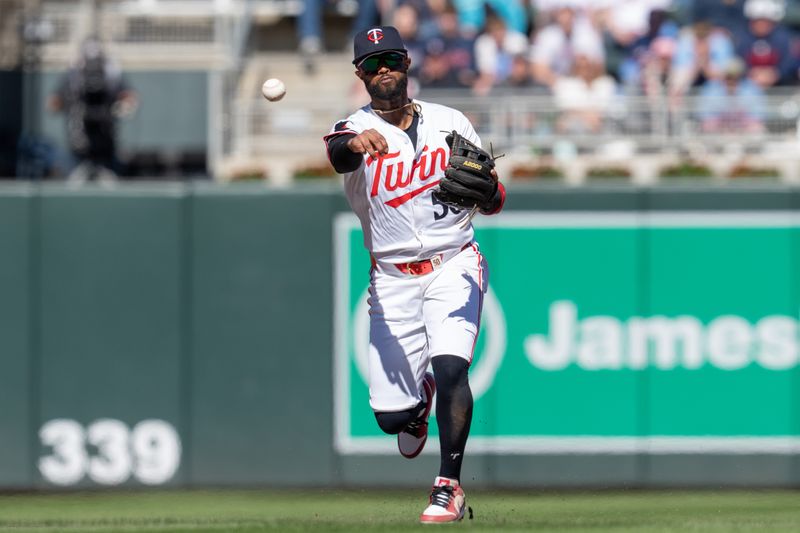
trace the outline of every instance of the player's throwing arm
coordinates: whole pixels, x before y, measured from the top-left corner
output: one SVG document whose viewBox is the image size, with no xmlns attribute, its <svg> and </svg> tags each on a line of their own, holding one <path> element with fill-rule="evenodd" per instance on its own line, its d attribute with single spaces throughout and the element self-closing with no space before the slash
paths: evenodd
<svg viewBox="0 0 800 533">
<path fill-rule="evenodd" d="M 374 129 L 368 129 L 359 134 L 354 136 L 347 142 L 347 146 L 353 153 L 366 154 L 374 158 L 388 153 L 388 144 L 383 135 Z"/>
</svg>

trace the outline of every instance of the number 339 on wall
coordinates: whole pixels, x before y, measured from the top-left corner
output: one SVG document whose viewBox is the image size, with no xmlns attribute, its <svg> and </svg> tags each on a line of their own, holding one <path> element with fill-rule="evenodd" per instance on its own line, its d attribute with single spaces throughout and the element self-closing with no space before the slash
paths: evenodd
<svg viewBox="0 0 800 533">
<path fill-rule="evenodd" d="M 181 459 L 181 445 L 179 436 L 172 425 L 162 420 L 153 419 L 141 421 L 131 429 L 124 423 L 115 419 L 98 419 L 86 427 L 71 419 L 53 419 L 44 424 L 39 431 L 40 442 L 52 453 L 39 459 L 38 467 L 44 479 L 54 484 L 65 486 L 76 484 L 86 476 L 94 482 L 104 485 L 115 485 L 123 483 L 132 476 L 140 482 L 147 485 L 158 485 L 169 481 L 178 469 Z"/>
</svg>

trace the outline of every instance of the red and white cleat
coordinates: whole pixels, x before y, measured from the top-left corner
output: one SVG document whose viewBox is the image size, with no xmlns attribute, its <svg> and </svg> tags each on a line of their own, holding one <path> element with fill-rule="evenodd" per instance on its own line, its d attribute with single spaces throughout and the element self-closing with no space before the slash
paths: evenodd
<svg viewBox="0 0 800 533">
<path fill-rule="evenodd" d="M 420 517 L 420 522 L 424 524 L 454 522 L 463 519 L 465 513 L 466 505 L 465 494 L 457 481 L 446 478 L 437 477 L 435 481 L 430 497 L 430 505 L 425 509 Z"/>
<path fill-rule="evenodd" d="M 423 379 L 422 386 L 422 401 L 425 406 L 419 416 L 410 422 L 406 428 L 398 434 L 397 440 L 400 453 L 405 457 L 410 459 L 416 457 L 423 449 L 427 440 L 428 434 L 428 421 L 433 403 L 433 399 L 436 389 L 434 375 L 427 371 Z"/>
</svg>

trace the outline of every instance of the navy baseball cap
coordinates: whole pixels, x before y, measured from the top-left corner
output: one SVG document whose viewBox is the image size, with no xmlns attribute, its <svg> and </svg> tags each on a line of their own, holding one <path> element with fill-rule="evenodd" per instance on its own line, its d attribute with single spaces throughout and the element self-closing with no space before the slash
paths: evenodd
<svg viewBox="0 0 800 533">
<path fill-rule="evenodd" d="M 378 26 L 362 31 L 355 35 L 354 40 L 354 57 L 353 64 L 357 65 L 361 61 L 369 56 L 387 51 L 398 51 L 408 54 L 400 35 L 396 28 L 391 26 Z"/>
</svg>

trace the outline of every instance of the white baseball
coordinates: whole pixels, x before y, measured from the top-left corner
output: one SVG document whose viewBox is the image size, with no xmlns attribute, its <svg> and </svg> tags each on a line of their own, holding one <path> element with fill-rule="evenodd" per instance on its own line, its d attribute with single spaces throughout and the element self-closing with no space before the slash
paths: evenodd
<svg viewBox="0 0 800 533">
<path fill-rule="evenodd" d="M 261 89 L 264 97 L 270 101 L 277 101 L 283 98 L 286 93 L 286 88 L 284 82 L 276 78 L 271 78 L 264 82 Z"/>
</svg>

